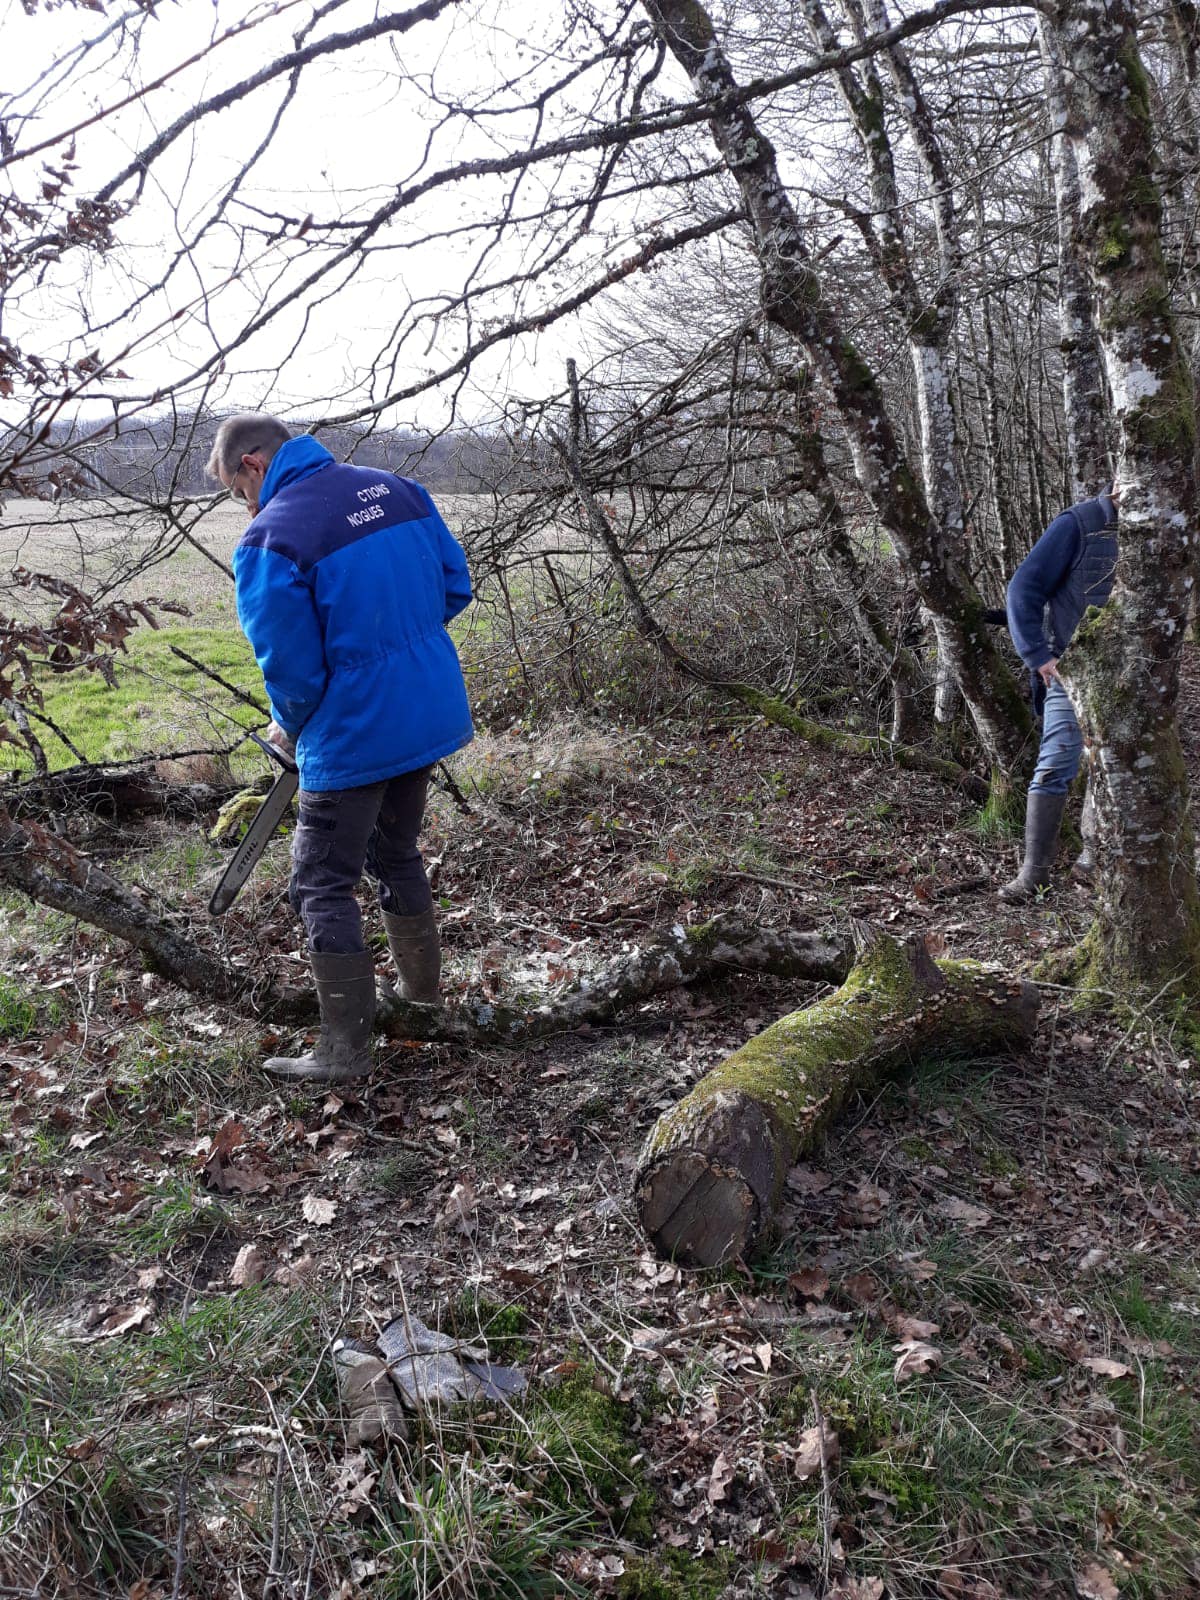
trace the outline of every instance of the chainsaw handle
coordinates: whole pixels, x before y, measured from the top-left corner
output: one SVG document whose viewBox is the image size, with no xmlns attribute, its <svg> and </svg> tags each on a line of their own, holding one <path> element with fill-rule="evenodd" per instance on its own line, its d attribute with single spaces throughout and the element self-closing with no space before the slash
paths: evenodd
<svg viewBox="0 0 1200 1600">
<path fill-rule="evenodd" d="M 293 773 L 298 772 L 298 763 L 277 746 L 273 744 L 255 732 L 250 732 L 248 736 L 268 757 L 286 772 Z"/>
</svg>

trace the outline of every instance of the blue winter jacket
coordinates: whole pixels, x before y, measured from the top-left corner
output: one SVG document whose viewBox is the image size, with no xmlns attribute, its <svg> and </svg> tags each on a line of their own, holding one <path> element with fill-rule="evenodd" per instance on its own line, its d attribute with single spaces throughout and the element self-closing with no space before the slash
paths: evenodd
<svg viewBox="0 0 1200 1600">
<path fill-rule="evenodd" d="M 473 597 L 464 554 L 421 485 L 382 470 L 340 464 L 310 435 L 284 443 L 272 460 L 260 493 L 260 507 L 233 555 L 238 616 L 262 670 L 274 720 L 296 741 L 302 788 L 311 791 L 338 790 L 376 782 L 429 765 L 471 741 L 473 730 L 461 668 L 446 625 Z"/>
<path fill-rule="evenodd" d="M 1115 507 L 1106 493 L 1065 510 L 1051 522 L 1008 584 L 1007 611 L 1011 637 L 1021 657 L 1033 673 L 1050 659 L 1062 657 L 1087 607 L 1105 605 L 1112 590 L 1118 551 Z"/>
</svg>

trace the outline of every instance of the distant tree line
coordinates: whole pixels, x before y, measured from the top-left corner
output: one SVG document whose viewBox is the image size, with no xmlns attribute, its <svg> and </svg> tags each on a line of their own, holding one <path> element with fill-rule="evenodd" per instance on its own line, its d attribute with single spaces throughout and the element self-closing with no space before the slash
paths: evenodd
<svg viewBox="0 0 1200 1600">
<path fill-rule="evenodd" d="M 56 423 L 49 436 L 60 458 L 59 489 L 63 498 L 106 497 L 117 493 L 153 503 L 213 493 L 215 486 L 204 470 L 220 415 L 197 413 L 123 422 L 118 426 Z M 436 433 L 412 430 L 340 426 L 324 429 L 317 418 L 287 419 L 295 432 L 315 431 L 337 458 L 417 478 L 437 493 L 472 493 L 502 485 L 513 489 L 529 483 L 528 461 L 519 466 L 510 433 L 500 429 L 473 430 L 462 428 Z"/>
</svg>

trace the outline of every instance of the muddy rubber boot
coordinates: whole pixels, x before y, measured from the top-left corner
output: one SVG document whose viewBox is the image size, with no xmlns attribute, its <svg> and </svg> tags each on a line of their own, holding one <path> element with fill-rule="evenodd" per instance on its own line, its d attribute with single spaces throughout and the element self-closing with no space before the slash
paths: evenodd
<svg viewBox="0 0 1200 1600">
<path fill-rule="evenodd" d="M 376 1006 L 375 978 L 372 957 L 366 952 L 335 954 L 312 952 L 310 958 L 320 1008 L 321 1026 L 313 1052 L 296 1058 L 276 1057 L 266 1060 L 265 1069 L 273 1075 L 284 1079 L 331 1083 L 352 1081 L 370 1074 L 372 1067 L 370 1044 Z"/>
<path fill-rule="evenodd" d="M 1095 844 L 1096 836 L 1096 820 L 1092 784 L 1089 780 L 1085 793 L 1080 823 L 1080 830 L 1083 842 L 1081 851 L 1071 869 L 1071 879 L 1086 887 L 1094 886 L 1096 871 Z"/>
<path fill-rule="evenodd" d="M 434 1005 L 439 1004 L 439 988 L 441 965 L 441 954 L 435 914 L 433 909 L 415 916 L 400 916 L 384 912 L 383 919 L 389 948 L 400 978 L 395 993 L 404 1002 Z"/>
<path fill-rule="evenodd" d="M 1040 892 L 1049 889 L 1061 823 L 1068 797 L 1064 794 L 1054 794 L 1032 789 L 1027 798 L 1024 862 L 1016 878 L 999 889 L 998 897 L 1009 903 L 1020 903 L 1035 899 Z"/>
</svg>

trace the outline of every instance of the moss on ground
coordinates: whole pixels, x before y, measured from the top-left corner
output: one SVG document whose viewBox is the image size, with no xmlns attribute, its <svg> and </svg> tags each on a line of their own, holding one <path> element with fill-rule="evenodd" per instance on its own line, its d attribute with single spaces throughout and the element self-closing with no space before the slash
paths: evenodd
<svg viewBox="0 0 1200 1600">
<path fill-rule="evenodd" d="M 714 1550 L 700 1558 L 689 1551 L 668 1549 L 654 1556 L 626 1558 L 624 1574 L 618 1581 L 614 1592 L 618 1600 L 717 1600 L 727 1592 L 734 1565 L 732 1554 L 726 1550 Z"/>
<path fill-rule="evenodd" d="M 637 1543 L 649 1542 L 653 1534 L 654 1491 L 632 1461 L 637 1449 L 632 1434 L 633 1418 L 629 1408 L 598 1389 L 595 1367 L 582 1365 L 534 1402 L 527 1418 L 534 1462 L 540 1458 L 548 1468 L 543 1490 L 551 1502 L 564 1508 L 588 1502 L 603 1508 L 621 1535 Z"/>
</svg>

